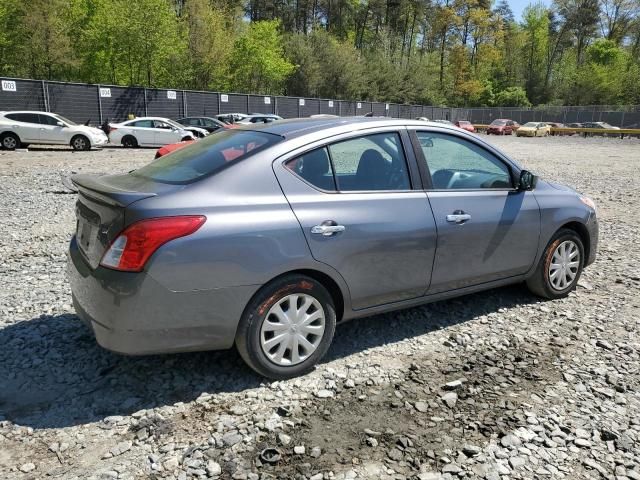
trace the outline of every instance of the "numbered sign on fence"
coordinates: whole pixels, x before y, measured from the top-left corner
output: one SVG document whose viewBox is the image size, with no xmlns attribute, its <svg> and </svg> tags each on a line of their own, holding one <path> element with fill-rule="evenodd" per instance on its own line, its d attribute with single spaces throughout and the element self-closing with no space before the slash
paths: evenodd
<svg viewBox="0 0 640 480">
<path fill-rule="evenodd" d="M 99 92 L 100 97 L 106 98 L 110 98 L 111 96 L 111 89 L 109 88 L 101 88 L 100 87 Z"/>
<path fill-rule="evenodd" d="M 229 99 L 227 94 L 221 94 L 220 97 L 220 101 L 226 103 L 227 103 Z"/>
<path fill-rule="evenodd" d="M 361 109 L 362 108 L 362 104 L 363 103 L 359 102 L 357 104 L 357 109 Z"/>
<path fill-rule="evenodd" d="M 305 104 L 305 99 L 299 99 L 299 106 L 304 106 Z"/>
<path fill-rule="evenodd" d="M 385 104 L 385 110 L 387 110 L 388 112 L 389 108 L 389 104 Z"/>
<path fill-rule="evenodd" d="M 168 90 L 167 93 L 167 98 L 171 100 L 176 100 L 177 96 L 176 91 L 170 90 Z"/>
<path fill-rule="evenodd" d="M 17 90 L 17 86 L 15 81 L 7 80 L 2 80 L 1 84 L 3 92 L 4 91 L 16 92 Z"/>
<path fill-rule="evenodd" d="M 328 102 L 328 106 L 329 108 L 333 108 L 334 106 L 334 102 L 330 100 Z"/>
</svg>

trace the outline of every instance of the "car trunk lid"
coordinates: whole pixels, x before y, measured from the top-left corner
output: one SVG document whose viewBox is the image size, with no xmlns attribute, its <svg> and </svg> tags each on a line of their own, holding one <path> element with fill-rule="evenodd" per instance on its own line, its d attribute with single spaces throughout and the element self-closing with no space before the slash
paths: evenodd
<svg viewBox="0 0 640 480">
<path fill-rule="evenodd" d="M 72 176 L 71 180 L 78 189 L 78 199 L 76 203 L 76 238 L 79 248 L 92 268 L 97 268 L 104 253 L 111 243 L 126 226 L 125 219 L 126 208 L 137 201 L 158 195 L 158 184 L 128 175 L 117 175 L 101 176 L 81 174 Z"/>
</svg>

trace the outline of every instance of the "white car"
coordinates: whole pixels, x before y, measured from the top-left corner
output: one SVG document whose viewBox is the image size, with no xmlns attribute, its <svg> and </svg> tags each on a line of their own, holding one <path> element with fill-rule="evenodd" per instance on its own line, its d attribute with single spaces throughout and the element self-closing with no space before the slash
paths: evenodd
<svg viewBox="0 0 640 480">
<path fill-rule="evenodd" d="M 108 138 L 104 132 L 97 128 L 77 124 L 72 121 L 54 113 L 33 111 L 13 111 L 9 112 L 0 112 L 0 147 L 11 150 L 21 147 L 25 148 L 30 144 L 70 145 L 74 150 L 88 150 L 93 147 L 102 146 L 108 142 Z"/>
<path fill-rule="evenodd" d="M 184 126 L 172 120 L 159 117 L 142 117 L 123 122 L 109 125 L 109 138 L 111 143 L 121 145 L 125 147 L 134 148 L 140 146 L 158 147 L 187 140 L 193 140 L 197 137 Z"/>
</svg>

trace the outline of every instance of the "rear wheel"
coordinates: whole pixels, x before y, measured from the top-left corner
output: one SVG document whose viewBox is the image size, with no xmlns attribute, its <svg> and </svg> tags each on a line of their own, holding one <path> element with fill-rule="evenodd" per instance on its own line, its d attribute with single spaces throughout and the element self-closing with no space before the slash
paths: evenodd
<svg viewBox="0 0 640 480">
<path fill-rule="evenodd" d="M 82 135 L 76 135 L 71 140 L 70 144 L 75 151 L 83 151 L 90 150 L 91 144 L 88 138 Z"/>
<path fill-rule="evenodd" d="M 584 266 L 584 247 L 581 239 L 575 231 L 568 229 L 560 229 L 552 238 L 546 248 L 534 273 L 527 281 L 527 286 L 531 292 L 544 298 L 553 299 L 565 297 L 574 289 L 578 282 Z"/>
<path fill-rule="evenodd" d="M 20 141 L 19 137 L 15 134 L 11 132 L 7 132 L 0 136 L 0 145 L 5 149 L 10 150 L 14 150 L 20 146 Z"/>
<path fill-rule="evenodd" d="M 245 309 L 236 336 L 236 345 L 240 354 L 246 363 L 259 374 L 272 379 L 282 379 L 291 378 L 308 372 L 326 353 L 331 343 L 335 331 L 336 321 L 335 309 L 332 298 L 327 291 L 320 283 L 309 277 L 301 275 L 287 275 L 268 284 L 257 293 Z"/>
<path fill-rule="evenodd" d="M 134 136 L 130 135 L 126 135 L 126 136 L 122 138 L 121 142 L 123 147 L 128 148 L 136 148 L 138 145 L 137 139 Z"/>
</svg>

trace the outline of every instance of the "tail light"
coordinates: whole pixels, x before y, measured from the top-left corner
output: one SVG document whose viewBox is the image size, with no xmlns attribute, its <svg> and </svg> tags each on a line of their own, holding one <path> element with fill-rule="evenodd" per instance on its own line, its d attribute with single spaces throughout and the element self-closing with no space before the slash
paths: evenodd
<svg viewBox="0 0 640 480">
<path fill-rule="evenodd" d="M 172 240 L 192 234 L 200 228 L 206 221 L 206 216 L 174 216 L 142 220 L 132 224 L 122 231 L 109 247 L 103 256 L 100 265 L 104 267 L 121 271 L 137 272 L 142 271 L 147 261 L 160 246 Z"/>
</svg>

